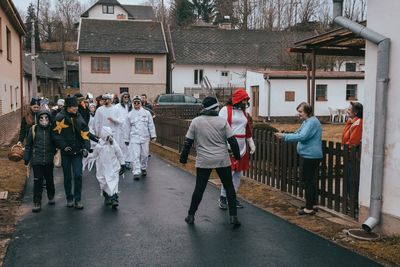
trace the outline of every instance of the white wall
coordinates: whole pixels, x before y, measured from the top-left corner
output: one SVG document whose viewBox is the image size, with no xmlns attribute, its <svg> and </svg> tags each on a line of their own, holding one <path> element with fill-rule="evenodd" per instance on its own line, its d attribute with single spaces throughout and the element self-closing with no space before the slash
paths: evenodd
<svg viewBox="0 0 400 267">
<path fill-rule="evenodd" d="M 307 88 L 306 79 L 270 79 L 271 89 L 271 112 L 270 116 L 274 117 L 283 116 L 297 116 L 296 108 L 298 104 L 307 100 Z M 328 116 L 330 115 L 328 107 L 344 109 L 350 105 L 350 101 L 346 101 L 346 84 L 358 84 L 358 100 L 356 101 L 363 103 L 364 95 L 364 80 L 358 79 L 330 79 L 317 79 L 316 84 L 327 84 L 327 101 L 315 101 L 315 114 L 319 116 Z M 260 92 L 259 115 L 264 117 L 268 116 L 268 82 L 261 80 L 264 74 L 249 71 L 247 76 L 246 87 L 250 96 L 251 90 L 251 86 L 260 85 Z M 295 91 L 295 100 L 291 102 L 285 102 L 285 91 Z"/>
<path fill-rule="evenodd" d="M 121 14 L 125 15 L 126 19 L 128 19 L 128 15 L 126 11 L 121 8 L 120 6 L 114 5 L 114 14 L 103 14 L 102 9 L 102 5 L 100 4 L 95 6 L 89 11 L 89 18 L 92 19 L 106 19 L 113 20 L 117 19 L 117 15 Z"/>
<path fill-rule="evenodd" d="M 387 214 L 400 218 L 400 207 L 399 203 L 400 197 L 400 181 L 399 177 L 400 173 L 400 110 L 399 106 L 400 92 L 400 31 L 399 27 L 400 23 L 400 18 L 398 12 L 400 9 L 400 1 L 396 0 L 386 0 L 382 1 L 368 1 L 368 22 L 367 27 L 391 39 L 390 58 L 390 79 L 388 93 L 388 98 L 386 128 L 386 138 L 383 189 L 383 204 L 382 211 Z M 364 112 L 364 125 L 360 185 L 360 205 L 369 207 L 370 201 L 371 173 L 372 173 L 372 154 L 373 140 L 375 88 L 376 83 L 377 57 L 377 46 L 367 41 L 366 54 L 366 65 L 365 80 L 366 84 Z"/>
<path fill-rule="evenodd" d="M 172 91 L 176 93 L 184 93 L 184 87 L 200 87 L 200 84 L 194 84 L 194 69 L 203 69 L 203 75 L 207 76 L 211 84 L 214 88 L 219 87 L 228 87 L 228 82 L 231 86 L 238 87 L 244 87 L 246 67 L 229 66 L 197 65 L 176 65 L 172 71 Z M 221 78 L 221 71 L 229 71 L 229 74 L 227 78 Z"/>
</svg>

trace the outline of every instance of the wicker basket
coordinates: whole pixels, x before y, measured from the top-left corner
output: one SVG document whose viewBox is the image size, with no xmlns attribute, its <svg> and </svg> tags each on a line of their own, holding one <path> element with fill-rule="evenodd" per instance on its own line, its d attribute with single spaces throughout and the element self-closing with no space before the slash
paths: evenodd
<svg viewBox="0 0 400 267">
<path fill-rule="evenodd" d="M 13 145 L 9 153 L 8 154 L 8 159 L 12 161 L 17 162 L 23 159 L 24 150 L 23 146 L 19 144 L 14 144 L 16 145 Z"/>
</svg>

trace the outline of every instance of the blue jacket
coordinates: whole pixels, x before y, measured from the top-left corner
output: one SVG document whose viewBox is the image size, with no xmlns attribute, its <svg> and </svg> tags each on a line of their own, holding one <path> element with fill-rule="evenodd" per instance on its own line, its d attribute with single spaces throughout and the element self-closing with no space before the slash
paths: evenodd
<svg viewBox="0 0 400 267">
<path fill-rule="evenodd" d="M 284 134 L 283 140 L 287 142 L 298 142 L 297 147 L 297 151 L 300 156 L 304 158 L 313 159 L 322 159 L 322 130 L 321 125 L 318 119 L 314 116 L 309 118 L 304 121 L 299 129 L 294 133 L 290 133 Z"/>
</svg>

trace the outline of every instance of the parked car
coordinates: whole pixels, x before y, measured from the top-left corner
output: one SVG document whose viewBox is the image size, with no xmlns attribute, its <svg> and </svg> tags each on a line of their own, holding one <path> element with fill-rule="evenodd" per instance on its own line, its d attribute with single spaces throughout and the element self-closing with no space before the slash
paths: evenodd
<svg viewBox="0 0 400 267">
<path fill-rule="evenodd" d="M 202 101 L 192 96 L 188 96 L 183 94 L 173 93 L 175 94 L 162 94 L 158 95 L 154 101 L 154 106 L 166 106 L 166 105 L 171 106 L 180 105 L 178 106 L 185 105 L 191 105 L 200 106 Z"/>
</svg>

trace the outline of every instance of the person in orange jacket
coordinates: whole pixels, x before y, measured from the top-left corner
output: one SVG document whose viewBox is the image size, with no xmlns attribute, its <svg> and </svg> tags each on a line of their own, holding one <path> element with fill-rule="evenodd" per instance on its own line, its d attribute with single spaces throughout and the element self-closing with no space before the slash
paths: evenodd
<svg viewBox="0 0 400 267">
<path fill-rule="evenodd" d="M 350 146 L 357 146 L 361 145 L 362 134 L 363 114 L 363 106 L 361 103 L 355 102 L 350 102 L 350 106 L 348 109 L 347 114 L 349 119 L 348 119 L 342 135 L 342 144 L 346 144 Z"/>
</svg>

